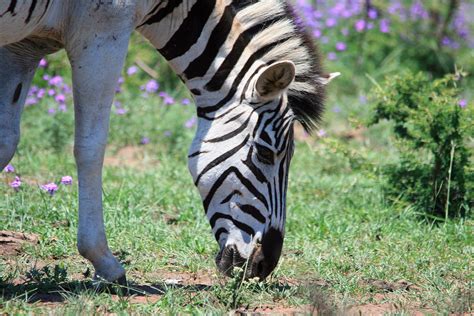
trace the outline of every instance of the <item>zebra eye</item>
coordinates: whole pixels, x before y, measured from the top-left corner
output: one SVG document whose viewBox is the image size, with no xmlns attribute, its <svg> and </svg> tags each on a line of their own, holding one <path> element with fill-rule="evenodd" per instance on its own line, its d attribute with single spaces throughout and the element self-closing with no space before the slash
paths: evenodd
<svg viewBox="0 0 474 316">
<path fill-rule="evenodd" d="M 267 147 L 257 144 L 255 144 L 257 158 L 261 163 L 269 165 L 273 165 L 274 163 L 274 159 L 275 155 L 273 151 Z"/>
</svg>

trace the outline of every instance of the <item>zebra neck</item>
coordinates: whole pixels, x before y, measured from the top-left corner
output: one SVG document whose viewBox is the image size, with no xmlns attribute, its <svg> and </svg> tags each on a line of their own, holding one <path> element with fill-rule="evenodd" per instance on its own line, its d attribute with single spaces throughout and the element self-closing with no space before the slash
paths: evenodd
<svg viewBox="0 0 474 316">
<path fill-rule="evenodd" d="M 241 77 L 239 83 L 252 68 L 257 67 L 266 62 L 262 58 L 268 51 L 280 42 L 274 40 L 282 36 L 271 36 L 267 38 L 259 34 L 264 29 L 281 19 L 284 13 L 284 7 L 282 2 L 278 0 L 267 0 L 261 1 L 243 0 L 175 0 L 161 2 L 146 18 L 144 23 L 139 26 L 140 31 L 149 39 L 163 56 L 167 59 L 174 70 L 186 84 L 191 91 L 204 91 L 211 95 L 215 93 L 219 95 L 222 89 L 227 90 L 232 89 L 231 85 L 235 83 L 235 79 Z"/>
</svg>

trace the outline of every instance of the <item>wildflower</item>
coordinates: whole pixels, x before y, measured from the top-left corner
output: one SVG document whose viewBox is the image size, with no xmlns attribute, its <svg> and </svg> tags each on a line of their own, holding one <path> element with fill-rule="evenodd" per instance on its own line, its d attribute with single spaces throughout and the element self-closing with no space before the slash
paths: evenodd
<svg viewBox="0 0 474 316">
<path fill-rule="evenodd" d="M 389 33 L 390 31 L 390 21 L 387 19 L 384 19 L 380 20 L 380 27 L 379 25 L 380 32 L 385 33 Z"/>
<path fill-rule="evenodd" d="M 317 29 L 316 28 L 313 32 L 313 36 L 316 38 L 320 38 L 322 35 L 322 34 L 321 30 Z"/>
<path fill-rule="evenodd" d="M 72 182 L 73 180 L 71 176 L 63 176 L 61 179 L 61 183 L 64 185 L 72 185 Z"/>
<path fill-rule="evenodd" d="M 15 179 L 8 185 L 12 188 L 16 190 L 14 191 L 18 191 L 20 186 L 21 186 L 22 183 L 20 177 L 16 176 Z"/>
<path fill-rule="evenodd" d="M 142 137 L 141 141 L 140 142 L 141 145 L 146 145 L 150 143 L 150 139 L 147 137 Z"/>
<path fill-rule="evenodd" d="M 53 108 L 49 108 L 48 110 L 48 114 L 52 115 L 56 113 L 56 109 Z"/>
<path fill-rule="evenodd" d="M 9 164 L 4 168 L 4 172 L 7 173 L 11 173 L 15 172 L 15 168 L 10 164 Z"/>
<path fill-rule="evenodd" d="M 54 183 L 47 183 L 49 184 L 42 185 L 41 188 L 42 190 L 47 191 L 52 197 L 57 190 L 58 190 L 58 186 Z"/>
<path fill-rule="evenodd" d="M 64 94 L 59 94 L 55 97 L 55 101 L 60 104 L 64 104 L 66 100 L 66 98 Z"/>
<path fill-rule="evenodd" d="M 45 68 L 48 64 L 46 60 L 47 59 L 42 58 L 39 63 L 39 67 L 41 68 Z"/>
<path fill-rule="evenodd" d="M 34 97 L 28 97 L 25 102 L 26 107 L 27 106 L 34 105 L 38 103 L 38 99 L 37 99 Z"/>
<path fill-rule="evenodd" d="M 357 21 L 356 20 L 355 27 L 355 28 L 357 32 L 361 32 L 365 30 L 366 26 L 366 21 L 361 19 Z"/>
<path fill-rule="evenodd" d="M 378 14 L 377 10 L 376 10 L 372 8 L 370 10 L 369 8 L 368 15 L 369 18 L 375 20 L 373 19 L 377 19 L 378 15 Z"/>
<path fill-rule="evenodd" d="M 331 17 L 327 19 L 326 22 L 326 26 L 330 28 L 330 27 L 334 27 L 337 23 L 337 20 L 334 18 Z"/>
<path fill-rule="evenodd" d="M 137 74 L 138 68 L 137 66 L 132 66 L 128 68 L 127 71 L 127 75 L 130 76 L 134 75 L 136 72 Z"/>
<path fill-rule="evenodd" d="M 184 98 L 181 102 L 182 105 L 187 105 L 191 104 L 191 103 L 190 99 L 186 98 Z"/>
<path fill-rule="evenodd" d="M 124 115 L 129 111 L 123 108 L 117 108 L 115 112 L 116 112 L 117 115 Z"/>
<path fill-rule="evenodd" d="M 189 129 L 193 127 L 196 123 L 197 121 L 196 117 L 193 116 L 193 117 L 186 121 L 184 125 L 185 127 Z"/>
<path fill-rule="evenodd" d="M 321 138 L 326 136 L 327 134 L 325 130 L 324 129 L 320 129 L 317 134 L 319 138 L 320 136 Z"/>
<path fill-rule="evenodd" d="M 345 51 L 347 47 L 345 43 L 343 42 L 340 42 L 336 43 L 336 50 L 341 51 Z"/>
<path fill-rule="evenodd" d="M 159 88 L 159 84 L 155 81 L 157 80 L 151 79 L 153 80 L 148 81 L 146 85 L 145 86 L 145 91 L 149 93 L 156 93 Z"/>
<path fill-rule="evenodd" d="M 333 61 L 337 59 L 337 56 L 335 52 L 329 52 L 327 56 L 328 60 L 329 60 Z"/>
<path fill-rule="evenodd" d="M 458 104 L 461 108 L 465 108 L 467 105 L 467 100 L 465 99 L 461 99 L 458 103 Z"/>
<path fill-rule="evenodd" d="M 57 92 L 53 89 L 49 89 L 47 92 L 48 96 L 54 96 L 56 93 Z"/>
<path fill-rule="evenodd" d="M 53 77 L 48 81 L 49 85 L 59 87 L 63 82 L 63 78 L 60 76 L 57 75 Z"/>
<path fill-rule="evenodd" d="M 62 103 L 63 104 L 59 104 L 58 109 L 60 112 L 67 112 L 67 109 L 66 104 Z"/>
<path fill-rule="evenodd" d="M 36 96 L 38 99 L 42 99 L 45 95 L 46 94 L 46 90 L 43 88 L 42 88 L 38 90 L 36 94 Z"/>
<path fill-rule="evenodd" d="M 165 96 L 164 99 L 164 103 L 168 105 L 174 104 L 175 102 L 173 97 L 169 96 Z"/>
<path fill-rule="evenodd" d="M 172 134 L 172 132 L 168 130 L 163 133 L 165 137 L 170 137 Z"/>
</svg>

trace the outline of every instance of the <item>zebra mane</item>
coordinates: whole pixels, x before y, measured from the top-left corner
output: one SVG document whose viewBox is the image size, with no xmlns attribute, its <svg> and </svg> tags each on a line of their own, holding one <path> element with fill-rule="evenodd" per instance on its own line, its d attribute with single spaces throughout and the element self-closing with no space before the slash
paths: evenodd
<svg viewBox="0 0 474 316">
<path fill-rule="evenodd" d="M 294 82 L 289 86 L 288 93 L 289 105 L 298 121 L 302 124 L 306 131 L 310 132 L 315 129 L 320 120 L 324 108 L 323 104 L 325 96 L 325 77 L 321 63 L 321 55 L 297 14 L 289 3 L 283 0 L 266 0 L 261 1 L 249 0 L 243 2 L 252 2 L 248 7 L 248 15 L 244 18 L 266 21 L 266 27 L 255 37 L 259 37 L 262 45 L 270 43 L 279 43 L 263 56 L 262 60 L 269 64 L 281 60 L 290 60 L 296 65 L 296 76 Z"/>
</svg>

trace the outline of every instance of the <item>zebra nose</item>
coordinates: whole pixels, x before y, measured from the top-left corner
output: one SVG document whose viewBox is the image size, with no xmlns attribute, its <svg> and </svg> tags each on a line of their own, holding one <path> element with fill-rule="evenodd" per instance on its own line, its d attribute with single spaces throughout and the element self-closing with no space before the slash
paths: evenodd
<svg viewBox="0 0 474 316">
<path fill-rule="evenodd" d="M 224 274 L 228 276 L 232 276 L 233 268 L 236 267 L 241 267 L 246 263 L 246 259 L 241 256 L 236 246 L 234 245 L 229 245 L 224 248 L 216 257 L 216 264 L 219 270 Z"/>
</svg>

